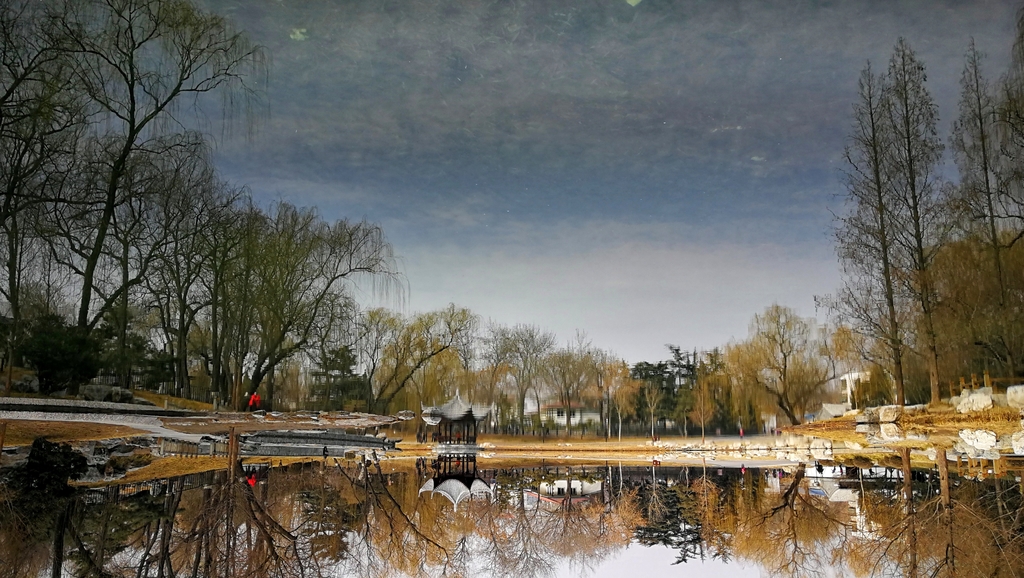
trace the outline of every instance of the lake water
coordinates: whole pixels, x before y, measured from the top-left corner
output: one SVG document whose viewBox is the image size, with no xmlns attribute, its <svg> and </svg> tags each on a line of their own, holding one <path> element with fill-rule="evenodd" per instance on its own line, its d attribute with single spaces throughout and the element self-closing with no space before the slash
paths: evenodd
<svg viewBox="0 0 1024 578">
<path fill-rule="evenodd" d="M 893 455 L 884 467 L 805 466 L 784 468 L 645 467 L 600 461 L 553 466 L 542 462 L 477 462 L 473 456 L 457 455 L 434 460 L 385 459 L 378 463 L 346 460 L 245 469 L 229 484 L 227 472 L 212 472 L 102 490 L 66 490 L 38 475 L 7 479 L 0 516 L 0 576 L 50 576 L 55 553 L 65 576 L 659 576 L 663 575 L 832 576 L 1010 576 L 1024 574 L 1024 516 L 1020 484 L 1013 469 L 994 474 L 981 467 L 952 463 L 945 480 L 937 466 L 911 469 Z"/>
</svg>

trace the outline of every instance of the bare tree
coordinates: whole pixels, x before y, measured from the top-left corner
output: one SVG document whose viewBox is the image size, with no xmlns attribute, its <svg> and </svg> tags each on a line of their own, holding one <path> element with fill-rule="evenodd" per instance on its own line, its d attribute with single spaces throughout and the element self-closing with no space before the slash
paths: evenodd
<svg viewBox="0 0 1024 578">
<path fill-rule="evenodd" d="M 844 276 L 844 284 L 833 306 L 858 333 L 883 344 L 888 358 L 881 365 L 890 368 L 896 391 L 896 403 L 905 404 L 903 359 L 905 327 L 898 305 L 900 301 L 895 268 L 895 220 L 897 211 L 891 188 L 886 156 L 891 145 L 891 133 L 884 119 L 888 94 L 884 77 L 873 75 L 870 64 L 862 71 L 859 83 L 859 100 L 854 105 L 854 126 L 845 154 L 848 166 L 846 182 L 848 213 L 840 219 L 836 231 L 837 248 Z"/>
<path fill-rule="evenodd" d="M 937 306 L 932 268 L 935 256 L 946 235 L 948 224 L 947 205 L 942 197 L 937 173 L 943 147 L 937 135 L 937 107 L 925 85 L 925 68 L 905 40 L 900 38 L 889 63 L 888 76 L 889 98 L 885 99 L 885 119 L 892 137 L 888 163 L 892 189 L 899 211 L 895 229 L 899 263 L 903 272 L 899 279 L 917 305 L 921 319 L 921 342 L 918 347 L 928 366 L 932 405 L 940 402 L 937 338 L 934 317 Z"/>
<path fill-rule="evenodd" d="M 69 234 L 62 238 L 77 259 L 72 270 L 80 278 L 81 292 L 77 318 L 78 327 L 91 328 L 128 287 L 114 287 L 97 306 L 93 299 L 103 267 L 103 257 L 117 209 L 131 198 L 125 181 L 136 158 L 177 146 L 175 139 L 166 138 L 182 120 L 174 113 L 184 102 L 205 93 L 237 89 L 247 97 L 254 95 L 252 83 L 245 80 L 262 69 L 262 50 L 250 44 L 242 34 L 233 32 L 223 18 L 203 11 L 186 0 L 66 0 L 67 16 L 60 22 L 75 63 L 73 77 L 77 87 L 85 94 L 97 122 L 97 137 L 90 142 L 93 178 L 82 181 L 72 202 L 82 210 L 67 215 L 88 224 L 80 227 L 60 227 Z"/>
<path fill-rule="evenodd" d="M 32 231 L 40 205 L 49 198 L 67 173 L 70 154 L 84 127 L 80 92 L 73 84 L 70 72 L 71 61 L 57 26 L 60 16 L 43 3 L 18 0 L 0 1 L 0 232 L 3 236 L 0 252 L 5 277 L 0 286 L 0 293 L 8 302 L 5 357 L 8 363 L 7 389 L 22 329 L 22 287 L 30 282 L 31 270 L 41 255 Z"/>
<path fill-rule="evenodd" d="M 581 395 L 594 383 L 595 375 L 597 369 L 591 346 L 584 333 L 577 333 L 576 339 L 564 347 L 549 354 L 544 360 L 543 367 L 545 380 L 563 407 L 566 415 L 566 431 L 571 433 L 572 419 L 572 404 L 580 399 Z"/>
<path fill-rule="evenodd" d="M 248 393 L 254 392 L 279 363 L 312 345 L 310 341 L 325 316 L 335 311 L 336 301 L 345 299 L 346 284 L 359 275 L 387 278 L 395 274 L 391 247 L 378 226 L 365 222 L 351 223 L 342 219 L 330 225 L 312 211 L 298 209 L 282 202 L 264 219 L 260 228 L 251 230 L 255 236 L 245 246 L 257 252 L 251 260 L 252 305 L 254 317 L 252 347 L 235 363 L 248 366 Z M 272 403 L 273 391 L 268 391 L 267 399 Z"/>
<path fill-rule="evenodd" d="M 518 402 L 517 407 L 520 426 L 524 423 L 526 398 L 531 391 L 536 392 L 537 381 L 540 376 L 543 358 L 554 348 L 554 335 L 532 325 L 516 325 L 510 331 L 508 337 L 508 347 L 510 351 L 510 365 Z"/>
</svg>

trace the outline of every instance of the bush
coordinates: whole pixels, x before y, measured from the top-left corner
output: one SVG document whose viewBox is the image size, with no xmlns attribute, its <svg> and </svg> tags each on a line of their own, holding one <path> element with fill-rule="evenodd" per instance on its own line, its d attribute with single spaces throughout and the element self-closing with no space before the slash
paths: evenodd
<svg viewBox="0 0 1024 578">
<path fill-rule="evenodd" d="M 29 334 L 22 347 L 22 353 L 28 365 L 36 370 L 41 393 L 48 394 L 67 388 L 70 393 L 77 393 L 77 388 L 97 375 L 100 368 L 101 346 L 99 341 L 82 328 L 67 325 L 61 317 L 53 314 L 48 314 L 35 319 L 29 329 Z"/>
</svg>

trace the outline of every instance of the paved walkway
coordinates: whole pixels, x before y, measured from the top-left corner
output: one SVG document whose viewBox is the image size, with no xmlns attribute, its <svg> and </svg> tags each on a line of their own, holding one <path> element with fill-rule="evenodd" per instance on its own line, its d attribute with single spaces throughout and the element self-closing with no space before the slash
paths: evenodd
<svg viewBox="0 0 1024 578">
<path fill-rule="evenodd" d="M 152 433 L 154 436 L 198 443 L 202 435 L 179 432 L 166 428 L 158 417 L 145 415 L 120 415 L 80 413 L 39 412 L 35 411 L 0 411 L 0 420 L 8 420 L 78 422 L 95 423 L 126 426 Z"/>
<path fill-rule="evenodd" d="M 36 398 L 29 398 L 0 396 L 0 411 L 11 412 L 25 411 L 32 412 L 56 412 L 70 414 L 78 413 L 128 415 L 140 415 L 174 417 L 194 415 L 197 413 L 176 409 L 164 409 L 153 405 L 143 404 L 119 403 L 70 399 Z"/>
</svg>

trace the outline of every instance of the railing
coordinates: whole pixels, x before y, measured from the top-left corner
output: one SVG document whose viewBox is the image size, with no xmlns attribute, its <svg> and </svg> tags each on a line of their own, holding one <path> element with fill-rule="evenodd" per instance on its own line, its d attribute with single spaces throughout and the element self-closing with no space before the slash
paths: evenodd
<svg viewBox="0 0 1024 578">
<path fill-rule="evenodd" d="M 958 383 L 951 381 L 949 383 L 949 391 L 950 397 L 956 396 L 967 390 L 975 390 L 981 387 L 987 387 L 991 388 L 993 393 L 1005 393 L 1007 388 L 1012 385 L 1020 384 L 1023 381 L 1019 378 L 992 378 L 987 370 L 983 372 L 982 379 L 979 381 L 977 374 L 971 374 L 969 383 L 965 377 L 961 376 Z"/>
<path fill-rule="evenodd" d="M 223 479 L 224 470 L 210 470 L 168 478 L 107 486 L 101 494 L 102 500 L 112 503 L 119 503 L 123 498 L 128 498 L 144 493 L 152 495 L 158 495 L 167 489 L 173 487 L 175 491 L 183 491 L 213 485 L 217 480 L 219 475 Z"/>
<path fill-rule="evenodd" d="M 159 447 L 162 455 L 172 455 L 188 457 L 209 456 L 223 456 L 228 454 L 228 446 L 227 442 L 218 441 L 204 442 L 200 443 L 162 438 L 159 441 Z"/>
</svg>

